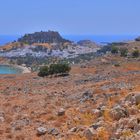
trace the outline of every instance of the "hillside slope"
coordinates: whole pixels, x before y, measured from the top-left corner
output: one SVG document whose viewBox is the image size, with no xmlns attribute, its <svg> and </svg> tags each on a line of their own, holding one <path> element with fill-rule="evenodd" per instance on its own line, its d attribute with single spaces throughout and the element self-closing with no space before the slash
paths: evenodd
<svg viewBox="0 0 140 140">
<path fill-rule="evenodd" d="M 73 65 L 70 75 L 67 77 L 48 77 L 44 78 L 38 77 L 36 73 L 19 75 L 0 75 L 0 121 L 1 125 L 0 132 L 1 139 L 12 140 L 27 139 L 40 140 L 44 139 L 51 140 L 55 139 L 70 140 L 92 140 L 96 139 L 109 140 L 112 138 L 116 139 L 133 139 L 137 140 L 140 138 L 139 131 L 140 126 L 139 122 L 140 118 L 139 106 L 140 100 L 139 101 L 140 93 L 140 64 L 138 59 L 126 59 L 122 57 L 106 55 L 106 56 L 97 58 L 86 63 L 77 65 Z M 121 66 L 115 66 L 114 63 L 119 63 Z M 135 101 L 135 97 L 137 96 Z"/>
</svg>

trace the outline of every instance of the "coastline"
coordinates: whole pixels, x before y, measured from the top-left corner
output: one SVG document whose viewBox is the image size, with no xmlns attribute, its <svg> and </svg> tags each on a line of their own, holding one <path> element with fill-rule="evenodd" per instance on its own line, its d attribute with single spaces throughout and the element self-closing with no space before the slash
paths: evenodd
<svg viewBox="0 0 140 140">
<path fill-rule="evenodd" d="M 15 65 L 3 63 L 0 64 L 0 65 L 9 66 L 14 68 L 22 72 L 19 72 L 22 74 L 31 73 L 31 70 L 28 68 L 24 66 L 19 65 Z"/>
<path fill-rule="evenodd" d="M 17 65 L 9 65 L 15 68 L 19 69 L 23 72 L 20 73 L 24 74 L 27 73 L 31 73 L 31 69 L 30 71 L 29 68 L 23 66 Z"/>
</svg>

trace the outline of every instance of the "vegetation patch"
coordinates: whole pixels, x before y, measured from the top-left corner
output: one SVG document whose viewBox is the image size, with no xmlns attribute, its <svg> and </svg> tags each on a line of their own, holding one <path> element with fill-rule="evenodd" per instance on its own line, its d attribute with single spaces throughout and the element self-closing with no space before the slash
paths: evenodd
<svg viewBox="0 0 140 140">
<path fill-rule="evenodd" d="M 49 66 L 45 66 L 41 67 L 39 72 L 38 75 L 39 76 L 44 77 L 45 76 L 52 75 L 56 75 L 63 76 L 68 75 L 68 74 L 71 69 L 70 65 L 65 63 L 60 63 L 56 64 L 52 64 Z"/>
<path fill-rule="evenodd" d="M 139 50 L 135 50 L 132 52 L 132 56 L 135 58 L 139 57 L 140 55 L 140 54 Z"/>
<path fill-rule="evenodd" d="M 124 47 L 122 48 L 120 48 L 120 55 L 123 57 L 127 57 L 128 53 L 128 49 Z"/>
</svg>

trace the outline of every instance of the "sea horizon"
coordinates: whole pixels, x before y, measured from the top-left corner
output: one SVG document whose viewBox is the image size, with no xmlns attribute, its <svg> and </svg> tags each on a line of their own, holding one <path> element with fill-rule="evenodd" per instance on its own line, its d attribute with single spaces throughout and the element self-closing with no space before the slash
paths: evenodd
<svg viewBox="0 0 140 140">
<path fill-rule="evenodd" d="M 124 42 L 133 40 L 140 35 L 62 35 L 63 38 L 64 36 L 64 38 L 74 42 L 77 42 L 81 40 L 90 40 L 98 44 L 105 44 L 115 42 Z M 11 42 L 15 41 L 22 36 L 24 35 L 0 35 L 0 45 L 4 45 Z"/>
</svg>

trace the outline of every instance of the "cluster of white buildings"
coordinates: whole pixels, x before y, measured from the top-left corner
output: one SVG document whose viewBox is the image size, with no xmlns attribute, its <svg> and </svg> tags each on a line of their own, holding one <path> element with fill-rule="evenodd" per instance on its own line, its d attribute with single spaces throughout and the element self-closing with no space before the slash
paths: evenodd
<svg viewBox="0 0 140 140">
<path fill-rule="evenodd" d="M 42 49 L 43 50 L 36 49 L 34 49 L 38 47 L 36 46 L 26 46 L 15 49 L 12 49 L 8 51 L 0 51 L 0 57 L 6 57 L 10 58 L 15 57 L 24 57 L 31 56 L 39 58 L 48 57 L 52 57 L 69 58 L 74 58 L 81 54 L 85 54 L 95 52 L 100 49 L 99 48 L 97 45 L 97 47 L 93 46 L 81 46 L 77 44 L 78 45 L 72 44 L 71 44 L 66 47 L 67 48 L 61 49 L 55 49 L 57 48 L 53 49 L 49 49 L 49 48 L 44 50 Z"/>
</svg>

